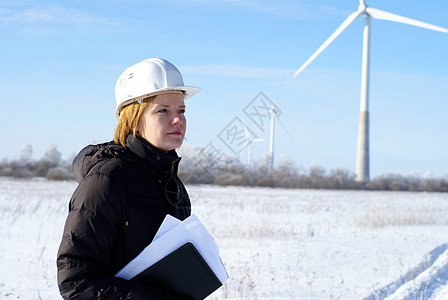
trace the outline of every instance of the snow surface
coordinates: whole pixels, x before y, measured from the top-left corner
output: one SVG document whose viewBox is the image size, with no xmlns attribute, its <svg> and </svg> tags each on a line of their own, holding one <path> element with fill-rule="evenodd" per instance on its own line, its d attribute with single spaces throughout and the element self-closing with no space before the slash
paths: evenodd
<svg viewBox="0 0 448 300">
<path fill-rule="evenodd" d="M 448 299 L 448 194 L 434 193 L 378 192 L 354 191 L 308 190 L 203 186 L 188 186 L 194 211 L 217 241 L 230 278 L 220 289 L 207 299 L 435 299 Z M 56 256 L 68 208 L 68 201 L 76 186 L 76 182 L 54 182 L 41 179 L 17 180 L 0 177 L 0 212 L 2 221 L 0 227 L 0 299 L 60 299 L 56 279 Z"/>
</svg>

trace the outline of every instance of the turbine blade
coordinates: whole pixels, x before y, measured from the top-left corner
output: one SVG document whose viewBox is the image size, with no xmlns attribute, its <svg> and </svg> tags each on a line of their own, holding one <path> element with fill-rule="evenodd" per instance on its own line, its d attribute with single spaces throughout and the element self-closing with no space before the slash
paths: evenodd
<svg viewBox="0 0 448 300">
<path fill-rule="evenodd" d="M 359 9 L 347 17 L 344 21 L 333 33 L 312 55 L 295 73 L 293 77 L 295 77 L 305 69 L 318 55 L 336 39 L 348 26 L 352 24 L 361 13 L 363 13 L 363 9 Z"/>
<path fill-rule="evenodd" d="M 434 25 L 424 22 L 412 19 L 391 13 L 374 8 L 370 7 L 367 7 L 366 10 L 367 13 L 374 18 L 379 19 L 397 22 L 424 28 L 427 29 L 441 32 L 448 33 L 448 29 L 438 26 Z"/>
<path fill-rule="evenodd" d="M 280 119 L 278 116 L 277 119 L 285 132 L 286 132 L 287 136 L 292 140 L 293 140 L 293 138 L 284 124 Z"/>
<path fill-rule="evenodd" d="M 244 130 L 247 138 L 250 139 L 250 135 L 246 125 L 244 121 L 242 119 L 241 121 L 243 125 Z"/>
</svg>

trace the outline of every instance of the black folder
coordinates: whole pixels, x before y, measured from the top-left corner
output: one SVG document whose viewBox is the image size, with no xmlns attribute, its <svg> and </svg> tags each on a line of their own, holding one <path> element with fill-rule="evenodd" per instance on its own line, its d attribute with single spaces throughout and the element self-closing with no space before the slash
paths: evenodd
<svg viewBox="0 0 448 300">
<path fill-rule="evenodd" d="M 192 243 L 188 242 L 180 247 L 133 278 L 133 280 L 173 292 L 180 295 L 188 296 L 196 300 L 203 299 L 219 288 L 222 284 Z"/>
</svg>

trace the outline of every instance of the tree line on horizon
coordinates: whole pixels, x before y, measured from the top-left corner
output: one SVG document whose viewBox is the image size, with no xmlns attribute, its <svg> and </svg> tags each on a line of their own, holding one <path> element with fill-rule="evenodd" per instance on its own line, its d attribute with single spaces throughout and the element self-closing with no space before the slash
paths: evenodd
<svg viewBox="0 0 448 300">
<path fill-rule="evenodd" d="M 272 173 L 269 172 L 269 160 L 267 156 L 255 161 L 250 167 L 235 157 L 221 156 L 217 158 L 202 152 L 202 148 L 191 146 L 185 146 L 178 150 L 182 160 L 179 169 L 179 175 L 185 184 L 209 184 L 225 186 L 243 186 L 300 189 L 328 189 L 351 190 L 402 191 L 448 192 L 448 178 L 440 177 L 434 177 L 429 175 L 421 176 L 417 173 L 412 173 L 405 175 L 391 173 L 375 177 L 367 183 L 360 183 L 355 180 L 355 173 L 347 169 L 341 168 L 330 169 L 329 171 L 313 162 L 308 169 L 296 165 L 294 161 L 287 157 L 282 157 L 276 165 Z M 28 178 L 41 177 L 51 180 L 74 180 L 72 169 L 72 162 L 74 155 L 64 160 L 54 144 L 49 146 L 41 159 L 35 161 L 32 157 L 32 145 L 27 145 L 22 149 L 19 159 L 14 160 L 4 159 L 0 161 L 0 176 L 16 178 Z"/>
</svg>

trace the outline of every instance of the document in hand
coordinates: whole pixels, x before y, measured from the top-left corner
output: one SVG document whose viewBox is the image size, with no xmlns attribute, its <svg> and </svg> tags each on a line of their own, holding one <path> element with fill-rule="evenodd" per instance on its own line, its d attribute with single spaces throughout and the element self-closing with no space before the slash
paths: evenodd
<svg viewBox="0 0 448 300">
<path fill-rule="evenodd" d="M 218 246 L 196 215 L 191 216 L 183 221 L 167 215 L 151 243 L 134 259 L 114 276 L 144 282 L 154 286 L 159 286 L 180 294 L 189 296 L 195 299 L 203 299 L 222 285 L 229 277 L 220 258 Z"/>
</svg>

